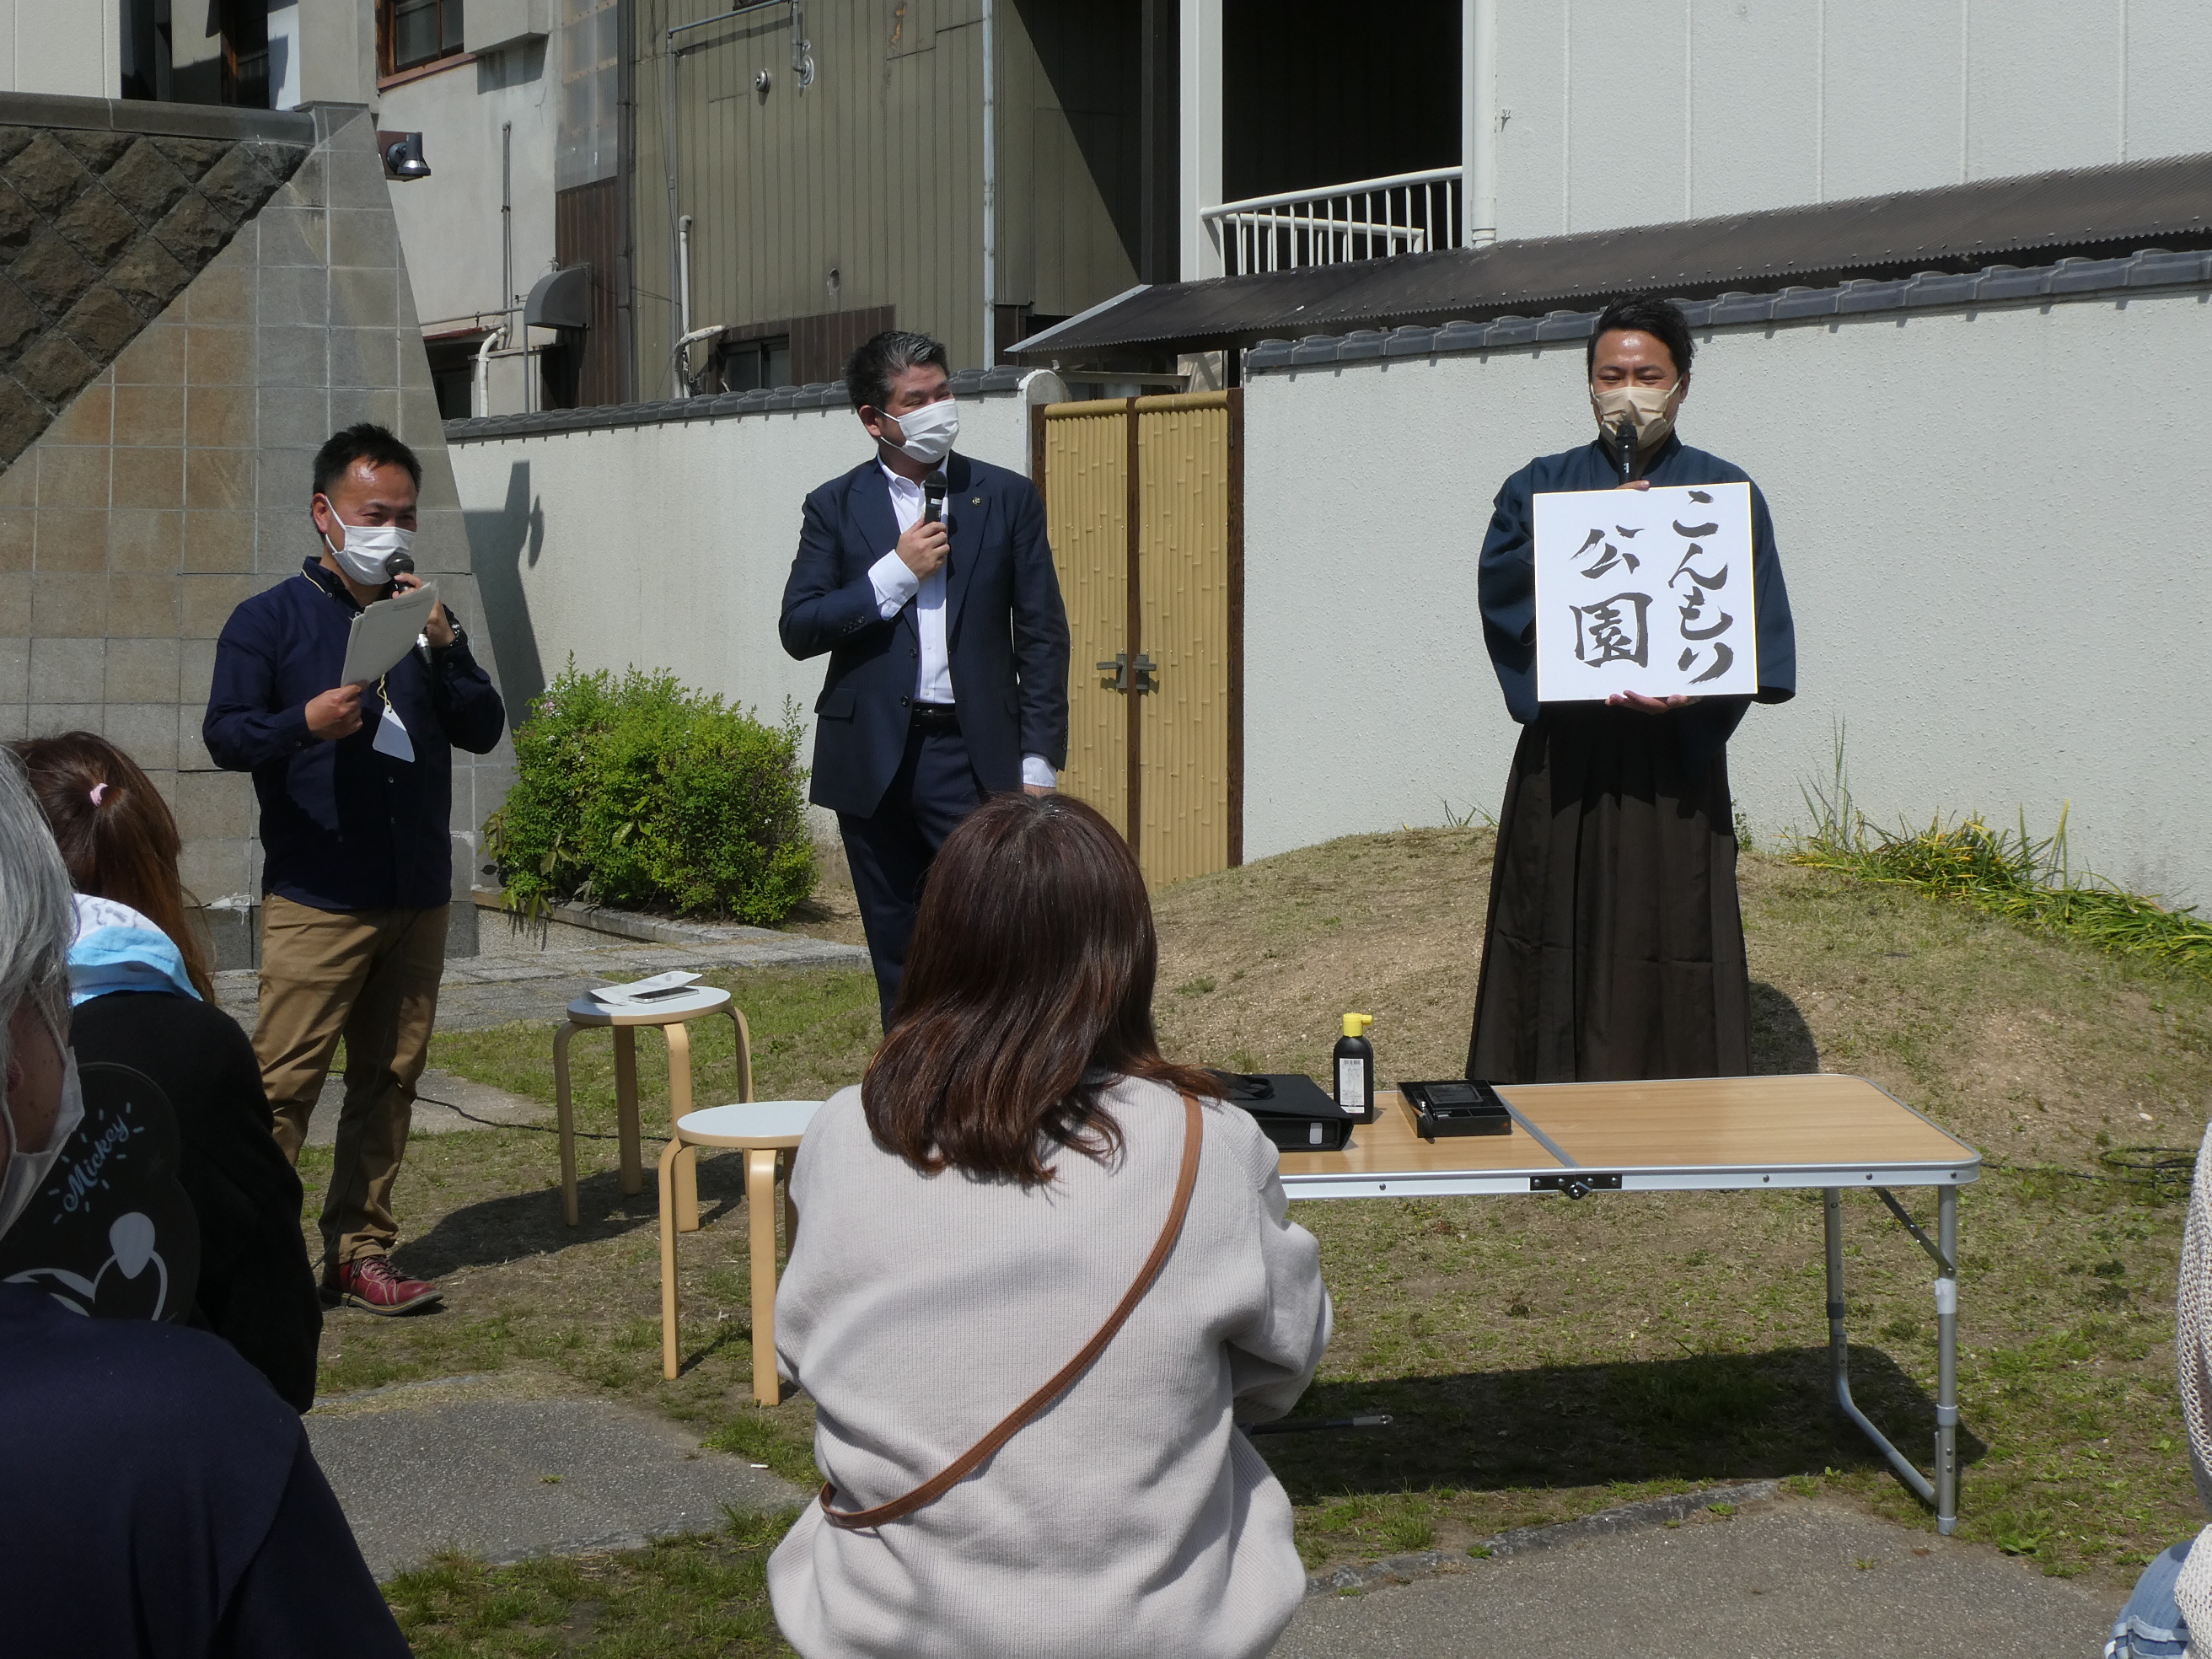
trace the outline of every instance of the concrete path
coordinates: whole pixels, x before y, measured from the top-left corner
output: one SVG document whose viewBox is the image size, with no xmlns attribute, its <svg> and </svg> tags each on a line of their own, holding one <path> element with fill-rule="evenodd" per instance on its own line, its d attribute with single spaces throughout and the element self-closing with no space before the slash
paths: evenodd
<svg viewBox="0 0 2212 1659">
<path fill-rule="evenodd" d="M 840 967 L 866 969 L 870 960 L 864 947 L 757 929 L 742 931 L 761 936 L 709 945 L 610 943 L 603 946 L 482 956 L 447 962 L 441 984 L 437 1024 L 441 1030 L 482 1029 L 520 1020 L 558 1021 L 567 1004 L 596 985 L 678 969 L 702 971 L 719 967 Z M 251 1032 L 258 1014 L 258 974 L 240 969 L 215 975 L 221 1005 Z"/>
<path fill-rule="evenodd" d="M 410 1119 L 410 1135 L 435 1134 L 493 1126 L 553 1121 L 553 1108 L 530 1098 L 433 1068 L 425 1071 L 417 1086 L 418 1097 Z M 334 1073 L 327 1077 L 309 1124 L 307 1145 L 325 1146 L 334 1144 L 344 1091 L 343 1075 Z"/>
<path fill-rule="evenodd" d="M 423 1563 L 449 1547 L 499 1563 L 535 1555 L 641 1547 L 651 1537 L 720 1528 L 727 1523 L 724 1505 L 744 1512 L 777 1509 L 802 1501 L 805 1494 L 778 1478 L 725 1453 L 701 1449 L 695 1436 L 679 1427 L 599 1400 L 513 1398 L 511 1379 L 489 1378 L 398 1387 L 324 1401 L 305 1419 L 309 1438 L 374 1571 L 380 1580 Z"/>
<path fill-rule="evenodd" d="M 1493 1561 L 1471 1561 L 1463 1571 L 1359 1595 L 1310 1596 L 1273 1652 L 1273 1659 L 1449 1659 L 1508 1654 L 1608 1654 L 1659 1659 L 2081 1659 L 2098 1654 L 2123 1597 L 2042 1574 L 1986 1547 L 1962 1545 L 1828 1504 L 1784 1498 L 1718 1516 L 1604 1536 Z"/>
</svg>

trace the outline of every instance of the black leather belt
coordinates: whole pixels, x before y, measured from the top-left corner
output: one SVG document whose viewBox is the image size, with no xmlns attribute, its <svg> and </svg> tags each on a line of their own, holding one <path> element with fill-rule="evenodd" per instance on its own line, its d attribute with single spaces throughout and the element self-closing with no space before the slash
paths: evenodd
<svg viewBox="0 0 2212 1659">
<path fill-rule="evenodd" d="M 959 729 L 957 713 L 954 705 L 916 702 L 912 708 L 912 725 L 915 729 L 928 732 L 957 732 Z"/>
</svg>

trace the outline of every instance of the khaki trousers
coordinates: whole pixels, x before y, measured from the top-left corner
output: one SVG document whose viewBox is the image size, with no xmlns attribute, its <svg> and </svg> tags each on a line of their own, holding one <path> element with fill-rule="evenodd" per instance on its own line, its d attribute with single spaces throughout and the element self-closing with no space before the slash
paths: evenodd
<svg viewBox="0 0 2212 1659">
<path fill-rule="evenodd" d="M 398 1236 L 390 1200 L 407 1143 L 415 1087 L 426 1065 L 445 953 L 448 908 L 327 912 L 269 894 L 263 900 L 258 1018 L 253 1042 L 283 1151 L 295 1162 L 341 1036 L 347 1050 L 344 1095 L 337 1131 L 331 1184 L 320 1219 L 326 1272 L 356 1257 L 388 1255 Z"/>
</svg>

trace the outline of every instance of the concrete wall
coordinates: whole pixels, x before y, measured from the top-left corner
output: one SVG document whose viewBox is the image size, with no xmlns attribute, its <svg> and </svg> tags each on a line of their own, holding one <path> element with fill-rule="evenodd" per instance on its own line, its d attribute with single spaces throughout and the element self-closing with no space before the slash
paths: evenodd
<svg viewBox="0 0 2212 1659">
<path fill-rule="evenodd" d="M 121 14 L 116 0 L 0 0 L 0 91 L 38 93 L 93 98 L 116 98 L 121 94 Z"/>
<path fill-rule="evenodd" d="M 1801 692 L 1790 705 L 1752 709 L 1730 750 L 1734 787 L 1759 836 L 1807 822 L 1800 785 L 1828 775 L 1833 732 L 1847 722 L 1850 778 L 1862 807 L 1878 822 L 1973 811 L 2046 833 L 2069 803 L 2075 860 L 2132 888 L 2185 900 L 2212 898 L 2212 790 L 2197 638 L 2212 604 L 2212 569 L 2198 554 L 2196 507 L 2212 490 L 2212 460 L 2198 441 L 2191 374 L 2212 337 L 2212 292 L 2202 288 L 1971 310 L 1904 312 L 1701 333 L 1684 438 L 1742 465 L 1769 497 L 1797 623 Z M 1255 374 L 1247 386 L 1247 849 L 1253 857 L 1344 834 L 1439 820 L 1441 801 L 1496 810 L 1515 738 L 1480 641 L 1475 566 L 1493 491 L 1531 456 L 1573 446 L 1590 435 L 1582 341 L 1553 346 Z"/>
<path fill-rule="evenodd" d="M 1546 235 L 1696 217 L 2212 149 L 2212 100 L 2202 95 L 2202 66 L 2212 62 L 2212 9 L 2195 0 L 1869 0 L 1815 5 L 1807 0 L 1562 0 L 1553 4 L 1498 7 L 1498 223 L 1501 238 Z"/>
<path fill-rule="evenodd" d="M 477 635 L 479 656 L 496 674 L 405 275 L 368 112 L 354 106 L 284 116 L 159 104 L 42 99 L 0 101 L 0 118 L 38 117 L 56 150 L 112 161 L 118 130 L 141 133 L 202 169 L 203 191 L 230 166 L 207 159 L 226 126 L 243 136 L 290 131 L 313 147 L 256 212 L 179 284 L 0 475 L 0 741 L 81 728 L 104 733 L 147 768 L 178 813 L 186 885 L 217 910 L 219 959 L 225 967 L 246 962 L 262 867 L 250 778 L 216 769 L 199 739 L 217 635 L 238 602 L 292 575 L 318 545 L 307 514 L 314 449 L 334 428 L 368 418 L 392 426 L 419 451 L 425 470 L 416 559 Z M 467 892 L 477 826 L 506 794 L 510 757 L 503 747 L 489 757 L 455 757 L 456 890 Z M 78 181 L 79 201 L 118 191 L 135 148 L 97 181 Z M 474 952 L 475 909 L 458 905 L 451 948 Z M 190 207 L 190 197 L 149 234 L 184 245 L 167 227 Z M 152 189 L 141 166 L 127 185 Z M 128 252 L 106 274 L 119 285 Z"/>
<path fill-rule="evenodd" d="M 514 714 L 571 659 L 582 670 L 669 669 L 688 684 L 756 708 L 764 720 L 778 719 L 786 697 L 796 699 L 809 726 L 824 662 L 795 662 L 784 653 L 775 632 L 782 592 L 795 550 L 804 494 L 866 459 L 873 447 L 848 407 L 840 406 L 454 442 L 450 449 L 485 608 Z M 1028 407 L 1018 394 L 962 398 L 962 453 L 1028 472 Z"/>
<path fill-rule="evenodd" d="M 378 125 L 389 131 L 422 131 L 431 177 L 388 185 L 392 207 L 404 246 L 410 250 L 409 272 L 416 313 L 431 331 L 518 305 L 555 258 L 554 161 L 560 96 L 559 70 L 543 36 L 386 89 L 381 95 Z M 490 375 L 493 410 L 520 410 L 525 406 L 521 356 L 496 357 Z M 502 289 L 502 129 L 511 123 L 513 291 Z"/>
</svg>

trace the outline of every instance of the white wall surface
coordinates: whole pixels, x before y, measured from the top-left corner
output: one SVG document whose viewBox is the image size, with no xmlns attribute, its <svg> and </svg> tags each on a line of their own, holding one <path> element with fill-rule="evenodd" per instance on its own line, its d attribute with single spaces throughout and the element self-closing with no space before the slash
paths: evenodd
<svg viewBox="0 0 2212 1659">
<path fill-rule="evenodd" d="M 517 709 L 573 658 L 580 670 L 669 669 L 688 684 L 752 707 L 774 723 L 787 696 L 796 700 L 810 728 L 827 660 L 795 661 L 785 654 L 776 633 L 781 596 L 796 550 L 804 495 L 869 458 L 873 447 L 850 410 L 839 407 L 662 425 L 455 442 L 449 450 L 469 529 L 472 556 L 511 707 Z M 961 453 L 1027 473 L 1029 406 L 1016 394 L 962 399 Z"/>
<path fill-rule="evenodd" d="M 501 125 L 512 122 L 513 289 L 521 296 L 550 268 L 554 255 L 554 156 L 559 95 L 557 67 L 542 39 L 484 56 L 469 64 L 392 88 L 382 94 L 377 125 L 385 131 L 422 132 L 431 177 L 389 185 L 408 265 L 417 316 L 427 327 L 447 319 L 499 312 L 513 301 L 501 290 Z M 520 410 L 517 396 L 494 402 L 495 410 Z"/>
<path fill-rule="evenodd" d="M 1498 8 L 1499 236 L 1538 236 L 1717 215 L 2212 149 L 2212 105 L 2202 81 L 2212 57 L 2212 8 L 2197 0 L 1561 0 Z"/>
<path fill-rule="evenodd" d="M 1850 778 L 1862 808 L 1881 823 L 1975 811 L 2047 834 L 2069 803 L 2075 860 L 2137 890 L 2212 900 L 2212 748 L 2203 710 L 2203 619 L 2212 613 L 2212 570 L 2197 524 L 2212 477 L 2194 410 L 2194 365 L 2212 343 L 2212 294 L 2183 291 L 1972 313 L 1893 313 L 1701 336 L 1683 437 L 1746 467 L 1769 498 L 1796 622 L 1800 691 L 1793 703 L 1751 709 L 1729 751 L 1735 791 L 1759 838 L 1808 821 L 1800 785 L 1828 776 L 1833 730 L 1846 723 Z M 1493 492 L 1530 455 L 1567 448 L 1590 435 L 1581 342 L 1566 346 L 1255 375 L 1246 388 L 1246 849 L 1254 857 L 1352 832 L 1440 821 L 1440 800 L 1497 810 L 1515 737 L 1480 639 L 1475 566 Z"/>
<path fill-rule="evenodd" d="M 114 0 L 0 0 L 0 90 L 114 99 L 120 96 L 121 13 Z"/>
</svg>

